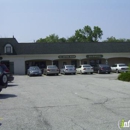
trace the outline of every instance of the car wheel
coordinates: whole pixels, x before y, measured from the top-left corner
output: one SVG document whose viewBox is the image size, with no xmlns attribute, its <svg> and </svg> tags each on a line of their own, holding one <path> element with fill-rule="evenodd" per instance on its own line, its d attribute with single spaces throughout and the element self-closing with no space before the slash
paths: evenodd
<svg viewBox="0 0 130 130">
<path fill-rule="evenodd" d="M 8 78 L 7 80 L 7 75 L 5 74 L 3 74 L 0 81 L 1 85 L 7 86 Z"/>
<path fill-rule="evenodd" d="M 117 68 L 116 73 L 119 73 L 118 69 Z"/>
<path fill-rule="evenodd" d="M 99 75 L 101 73 L 99 69 L 98 72 Z"/>
<path fill-rule="evenodd" d="M 93 72 L 90 73 L 93 74 Z"/>
</svg>

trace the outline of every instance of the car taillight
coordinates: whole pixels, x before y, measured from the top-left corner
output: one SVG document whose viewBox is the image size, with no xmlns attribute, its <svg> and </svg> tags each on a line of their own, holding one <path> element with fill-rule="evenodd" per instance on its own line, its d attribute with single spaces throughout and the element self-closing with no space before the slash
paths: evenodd
<svg viewBox="0 0 130 130">
<path fill-rule="evenodd" d="M 91 68 L 92 70 L 94 69 L 92 68 Z"/>
<path fill-rule="evenodd" d="M 50 69 L 47 69 L 47 71 L 50 71 Z"/>
<path fill-rule="evenodd" d="M 67 68 L 66 70 L 68 70 Z"/>
<path fill-rule="evenodd" d="M 9 69 L 5 69 L 5 72 L 9 72 Z"/>
<path fill-rule="evenodd" d="M 103 68 L 100 69 L 103 70 Z"/>
<path fill-rule="evenodd" d="M 59 69 L 56 70 L 59 71 Z"/>
<path fill-rule="evenodd" d="M 82 69 L 85 70 L 86 70 L 86 68 Z"/>
</svg>

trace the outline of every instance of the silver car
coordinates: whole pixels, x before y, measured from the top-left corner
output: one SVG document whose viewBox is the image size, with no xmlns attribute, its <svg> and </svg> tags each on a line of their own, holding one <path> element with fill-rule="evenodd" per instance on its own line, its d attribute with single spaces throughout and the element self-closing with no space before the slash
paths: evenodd
<svg viewBox="0 0 130 130">
<path fill-rule="evenodd" d="M 76 72 L 81 74 L 85 73 L 89 73 L 93 74 L 93 70 L 94 71 L 92 66 L 88 64 L 82 64 L 84 65 L 80 65 L 77 69 L 76 67 Z"/>
<path fill-rule="evenodd" d="M 45 75 L 52 74 L 59 75 L 59 70 L 57 66 L 55 65 L 47 65 L 48 66 L 44 69 L 44 73 Z"/>
<path fill-rule="evenodd" d="M 30 76 L 37 75 L 42 76 L 42 72 L 40 68 L 37 66 L 30 66 L 27 72 L 28 75 Z"/>
<path fill-rule="evenodd" d="M 60 69 L 60 73 L 63 74 L 76 74 L 76 70 L 74 65 L 65 65 Z"/>
</svg>

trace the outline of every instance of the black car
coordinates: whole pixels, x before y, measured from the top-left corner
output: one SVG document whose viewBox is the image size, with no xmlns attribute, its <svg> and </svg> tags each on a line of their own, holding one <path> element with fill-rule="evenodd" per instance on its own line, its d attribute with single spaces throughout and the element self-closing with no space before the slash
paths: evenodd
<svg viewBox="0 0 130 130">
<path fill-rule="evenodd" d="M 98 65 L 94 66 L 94 72 L 96 72 L 100 74 L 101 73 L 106 73 L 110 74 L 111 73 L 111 69 L 109 65 L 105 64 L 96 64 Z"/>
<path fill-rule="evenodd" d="M 2 89 L 7 87 L 8 82 L 7 75 L 4 71 L 2 67 L 0 65 L 0 91 L 1 93 Z"/>
<path fill-rule="evenodd" d="M 14 80 L 14 78 L 12 74 L 9 70 L 5 64 L 0 63 L 0 67 L 3 67 L 1 68 L 5 71 L 4 72 L 7 76 L 8 81 L 10 82 Z"/>
</svg>

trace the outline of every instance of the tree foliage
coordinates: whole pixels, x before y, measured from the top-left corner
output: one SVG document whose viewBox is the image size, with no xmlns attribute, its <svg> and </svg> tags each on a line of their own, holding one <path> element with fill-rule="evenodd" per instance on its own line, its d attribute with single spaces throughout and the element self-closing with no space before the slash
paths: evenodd
<svg viewBox="0 0 130 130">
<path fill-rule="evenodd" d="M 99 38 L 100 40 L 103 34 L 102 30 L 97 26 L 94 26 L 94 27 L 92 30 L 90 26 L 86 26 L 82 29 L 76 30 L 74 35 L 68 38 L 67 39 L 63 37 L 61 38 L 59 38 L 59 36 L 55 34 L 52 34 L 48 36 L 45 38 L 41 38 L 36 41 L 38 43 L 44 42 L 48 43 L 61 42 L 98 42 Z"/>
<path fill-rule="evenodd" d="M 50 43 L 55 42 L 59 42 L 59 36 L 54 34 L 52 34 L 50 35 L 45 38 L 41 38 L 36 41 L 36 42 L 40 43 L 43 42 Z M 61 38 L 60 40 L 62 40 Z"/>
<path fill-rule="evenodd" d="M 115 37 L 111 36 L 112 37 L 108 37 L 107 40 L 102 41 L 105 42 L 130 42 L 130 39 L 123 39 L 125 38 L 116 39 Z"/>
<path fill-rule="evenodd" d="M 58 43 L 67 42 L 100 42 L 98 41 L 102 38 L 103 32 L 100 27 L 96 26 L 95 25 L 92 29 L 91 27 L 87 25 L 87 27 L 86 25 L 83 29 L 79 29 L 75 31 L 74 35 L 73 35 L 70 37 L 66 38 L 62 37 L 63 38 L 59 38 L 59 36 L 55 34 L 52 34 L 44 38 L 41 38 L 36 41 L 38 43 L 53 43 L 60 42 Z M 116 38 L 112 36 L 110 37 L 109 37 L 105 40 L 101 42 L 130 42 L 130 39 L 126 39 L 122 38 L 120 39 L 116 39 Z"/>
<path fill-rule="evenodd" d="M 93 31 L 92 28 L 90 26 L 86 26 L 82 29 L 80 29 L 75 31 L 75 34 L 72 38 L 71 36 L 71 40 L 73 38 L 75 42 L 98 42 L 99 40 L 99 38 L 100 40 L 103 34 L 102 30 L 97 26 L 94 26 Z"/>
</svg>

